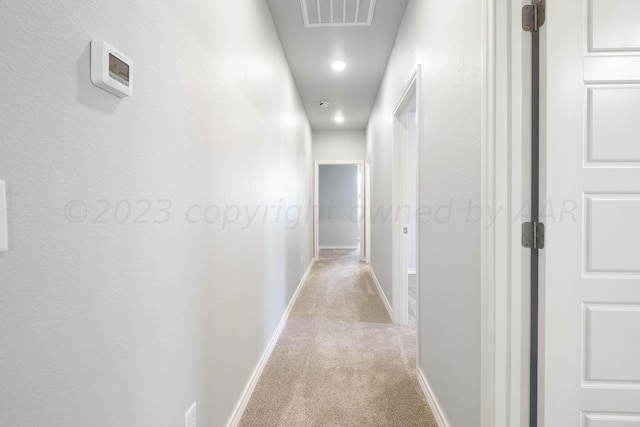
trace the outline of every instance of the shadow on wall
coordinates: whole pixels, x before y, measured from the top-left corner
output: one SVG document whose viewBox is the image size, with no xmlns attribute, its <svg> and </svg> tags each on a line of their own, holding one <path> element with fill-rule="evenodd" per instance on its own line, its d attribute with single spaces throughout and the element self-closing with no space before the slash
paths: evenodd
<svg viewBox="0 0 640 427">
<path fill-rule="evenodd" d="M 121 102 L 121 98 L 113 95 L 96 86 L 91 82 L 90 73 L 91 68 L 90 60 L 91 52 L 90 41 L 88 41 L 85 49 L 81 54 L 77 62 L 77 100 L 82 105 L 109 116 L 113 116 Z"/>
</svg>

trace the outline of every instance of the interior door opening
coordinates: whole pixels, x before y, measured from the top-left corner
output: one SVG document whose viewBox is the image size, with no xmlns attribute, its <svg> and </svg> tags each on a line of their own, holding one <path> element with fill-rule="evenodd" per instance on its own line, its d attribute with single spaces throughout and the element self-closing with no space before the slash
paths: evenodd
<svg viewBox="0 0 640 427">
<path fill-rule="evenodd" d="M 406 138 L 407 146 L 407 179 L 406 183 L 407 187 L 407 202 L 409 214 L 407 232 L 407 266 L 408 288 L 408 325 L 412 327 L 416 327 L 417 319 L 417 258 L 416 254 L 417 250 L 416 216 L 417 208 L 417 143 L 417 128 L 416 130 L 417 119 L 415 104 L 412 109 L 407 113 L 405 120 L 407 132 Z"/>
<path fill-rule="evenodd" d="M 418 327 L 419 322 L 419 236 L 419 225 L 416 220 L 419 201 L 418 195 L 419 185 L 418 157 L 419 147 L 419 109 L 417 92 L 420 66 L 416 72 L 399 102 L 394 114 L 393 205 L 394 209 L 393 234 L 393 306 L 394 322 L 401 325 Z"/>
<path fill-rule="evenodd" d="M 316 162 L 315 173 L 315 204 L 314 227 L 314 255 L 317 260 L 320 255 L 320 250 L 344 250 L 357 251 L 361 260 L 365 260 L 364 227 L 364 169 L 363 162 L 343 161 L 332 161 L 330 162 Z"/>
</svg>

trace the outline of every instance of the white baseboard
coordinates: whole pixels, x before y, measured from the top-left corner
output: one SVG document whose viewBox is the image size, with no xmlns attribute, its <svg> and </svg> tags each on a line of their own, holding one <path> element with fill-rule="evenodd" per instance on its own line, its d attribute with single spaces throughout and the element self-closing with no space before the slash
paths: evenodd
<svg viewBox="0 0 640 427">
<path fill-rule="evenodd" d="M 382 301 L 389 315 L 390 319 L 394 320 L 393 319 L 393 310 L 385 294 L 386 293 L 384 293 L 375 273 L 372 268 L 369 268 L 370 277 L 371 277 L 376 287 Z"/>
<path fill-rule="evenodd" d="M 312 259 L 296 290 L 289 303 L 282 317 L 280 322 L 262 355 L 243 393 L 241 398 L 234 411 L 226 427 L 236 427 L 239 423 L 265 367 L 279 338 L 290 315 L 292 308 L 295 303 L 304 284 L 308 278 L 315 261 L 316 260 Z"/>
<path fill-rule="evenodd" d="M 421 369 L 416 368 L 418 380 L 436 421 L 439 427 L 449 427 L 450 425 L 446 418 L 442 409 L 432 390 Z"/>
</svg>

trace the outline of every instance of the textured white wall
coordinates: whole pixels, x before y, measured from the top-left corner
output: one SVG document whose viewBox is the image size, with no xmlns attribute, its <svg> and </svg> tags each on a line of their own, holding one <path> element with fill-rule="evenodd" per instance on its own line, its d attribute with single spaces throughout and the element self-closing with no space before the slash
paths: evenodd
<svg viewBox="0 0 640 427">
<path fill-rule="evenodd" d="M 364 161 L 366 154 L 366 131 L 313 131 L 313 156 L 316 161 L 350 160 L 359 161 Z"/>
<path fill-rule="evenodd" d="M 386 209 L 391 203 L 391 169 L 393 129 L 392 114 L 418 63 L 423 65 L 422 85 L 419 89 L 423 104 L 423 131 L 420 161 L 420 191 L 418 204 L 443 209 L 439 218 L 424 218 L 421 225 L 419 266 L 421 270 L 420 319 L 420 338 L 421 342 L 419 366 L 424 372 L 452 426 L 475 427 L 480 423 L 480 225 L 473 216 L 468 218 L 469 208 L 480 203 L 481 161 L 481 121 L 482 37 L 481 2 L 470 0 L 454 2 L 430 2 L 412 0 L 409 4 L 368 128 L 368 149 L 372 154 L 372 209 Z M 372 266 L 387 296 L 391 299 L 391 222 L 372 218 Z M 451 214 L 446 214 L 449 205 Z"/>
<path fill-rule="evenodd" d="M 358 201 L 358 165 L 319 165 L 319 248 L 354 248 L 358 247 L 359 227 L 358 218 L 359 214 Z"/>
<path fill-rule="evenodd" d="M 265 3 L 251 0 L 178 2 L 165 0 L 132 2 L 43 0 L 35 1 L 5 0 L 0 3 L 0 161 L 0 176 L 8 185 L 10 251 L 0 256 L 0 426 L 170 427 L 183 425 L 184 412 L 197 399 L 199 426 L 225 426 L 247 382 L 312 257 L 312 223 L 303 218 L 296 224 L 296 207 L 303 211 L 312 198 L 311 132 Z M 105 40 L 134 60 L 134 97 L 121 100 L 89 83 L 89 41 Z M 283 208 L 293 207 L 285 221 Z"/>
</svg>

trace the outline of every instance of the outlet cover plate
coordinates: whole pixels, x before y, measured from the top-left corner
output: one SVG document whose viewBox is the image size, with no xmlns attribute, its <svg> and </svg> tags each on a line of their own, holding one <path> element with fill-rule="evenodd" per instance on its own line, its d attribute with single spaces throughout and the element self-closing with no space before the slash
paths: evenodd
<svg viewBox="0 0 640 427">
<path fill-rule="evenodd" d="M 185 427 L 197 427 L 196 410 L 196 406 L 197 402 L 194 402 L 187 412 L 185 414 Z"/>
</svg>

